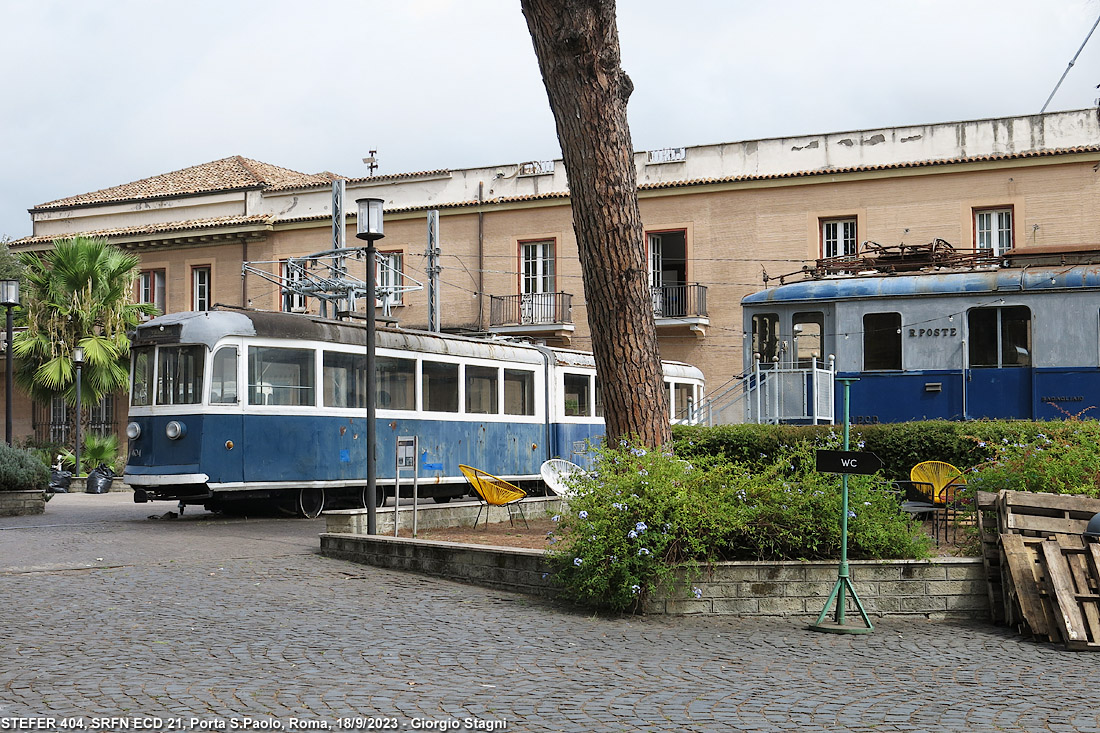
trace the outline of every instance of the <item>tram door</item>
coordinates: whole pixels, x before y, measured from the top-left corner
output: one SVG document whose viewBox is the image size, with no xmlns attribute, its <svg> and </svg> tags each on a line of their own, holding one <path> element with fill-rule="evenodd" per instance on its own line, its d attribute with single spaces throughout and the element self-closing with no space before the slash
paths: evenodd
<svg viewBox="0 0 1100 733">
<path fill-rule="evenodd" d="M 968 340 L 964 414 L 966 418 L 1032 418 L 1032 338 L 1030 309 L 1025 306 L 1004 306 L 971 309 L 967 315 Z"/>
</svg>

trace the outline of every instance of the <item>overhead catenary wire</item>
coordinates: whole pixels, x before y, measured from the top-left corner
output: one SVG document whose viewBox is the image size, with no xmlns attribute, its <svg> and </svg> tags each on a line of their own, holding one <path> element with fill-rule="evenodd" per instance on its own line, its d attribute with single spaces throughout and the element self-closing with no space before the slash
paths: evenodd
<svg viewBox="0 0 1100 733">
<path fill-rule="evenodd" d="M 1044 113 L 1058 90 L 1079 56 L 1095 30 L 1100 23 L 1100 15 L 1092 27 L 1074 56 L 1070 61 L 1066 69 L 1063 73 L 1041 109 L 1040 114 Z"/>
</svg>

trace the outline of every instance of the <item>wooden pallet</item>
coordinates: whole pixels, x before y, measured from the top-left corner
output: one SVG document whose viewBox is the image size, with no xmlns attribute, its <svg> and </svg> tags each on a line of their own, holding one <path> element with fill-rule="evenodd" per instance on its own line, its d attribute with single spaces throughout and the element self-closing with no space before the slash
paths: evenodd
<svg viewBox="0 0 1100 733">
<path fill-rule="evenodd" d="M 1011 491 L 1002 491 L 997 494 L 996 503 L 1000 534 L 1015 533 L 1031 536 L 1042 536 L 1056 534 L 1069 534 L 1080 535 L 1093 515 L 1100 512 L 1100 499 L 1079 496 Z"/>
<path fill-rule="evenodd" d="M 1055 611 L 1055 624 L 1067 649 L 1100 651 L 1100 545 L 1094 542 L 1084 543 L 1082 538 L 1069 535 L 1060 535 L 1056 538 L 1044 541 L 1041 545 L 1046 571 L 1046 589 Z"/>
<path fill-rule="evenodd" d="M 984 569 L 986 574 L 992 620 L 997 624 L 1006 624 L 1005 610 L 1006 604 L 1003 591 L 1001 550 L 999 544 L 998 524 L 996 514 L 996 501 L 997 497 L 996 493 L 978 491 L 976 497 L 976 525 L 979 531 Z"/>
<path fill-rule="evenodd" d="M 990 596 L 995 620 L 998 604 L 1005 623 L 1039 639 L 1065 643 L 1067 650 L 1100 650 L 1100 544 L 1081 537 L 1088 522 L 1100 509 L 1100 499 L 1066 495 L 1000 491 L 992 501 L 986 496 L 978 496 L 978 522 L 983 531 L 983 550 L 988 525 L 993 525 L 993 512 L 981 510 L 992 503 L 998 534 L 999 582 L 1000 602 L 996 597 L 998 590 L 993 577 L 996 564 L 990 559 L 985 562 L 990 578 Z"/>
</svg>

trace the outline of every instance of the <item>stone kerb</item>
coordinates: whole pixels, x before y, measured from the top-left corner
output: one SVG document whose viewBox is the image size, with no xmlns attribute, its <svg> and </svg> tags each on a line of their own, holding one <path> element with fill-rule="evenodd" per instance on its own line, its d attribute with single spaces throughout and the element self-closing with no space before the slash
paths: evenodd
<svg viewBox="0 0 1100 733">
<path fill-rule="evenodd" d="M 683 584 L 679 597 L 651 600 L 643 611 L 652 614 L 682 615 L 695 614 L 751 616 L 815 616 L 820 613 L 837 579 L 837 563 L 825 561 L 788 561 L 780 562 L 719 562 Z M 397 538 L 380 534 L 372 536 L 330 532 L 321 535 L 321 554 L 379 567 L 418 572 L 459 581 L 547 597 L 557 595 L 543 551 Z M 871 616 L 918 616 L 932 618 L 988 619 L 989 602 L 983 564 L 979 558 L 938 558 L 933 560 L 851 561 L 850 574 L 863 606 Z M 699 588 L 700 598 L 693 598 L 689 588 Z"/>
<path fill-rule="evenodd" d="M 39 514 L 45 513 L 45 492 L 41 490 L 31 490 L 29 491 L 0 491 L 0 516 L 19 516 Z"/>
<path fill-rule="evenodd" d="M 422 530 L 463 526 L 472 526 L 479 513 L 479 504 L 466 502 L 458 503 L 436 504 L 430 500 L 421 500 L 417 510 L 417 528 Z M 368 509 L 334 510 L 322 513 L 326 520 L 326 531 L 330 533 L 363 535 L 367 533 Z M 561 510 L 561 499 L 557 497 L 533 497 L 523 501 L 523 509 L 527 519 L 540 518 Z M 379 534 L 394 534 L 394 509 L 391 505 L 376 508 L 376 527 Z M 488 507 L 487 511 L 481 511 L 481 521 L 496 523 L 509 521 L 508 510 L 502 507 Z M 412 530 L 412 505 L 403 504 L 398 507 L 398 530 Z"/>
</svg>

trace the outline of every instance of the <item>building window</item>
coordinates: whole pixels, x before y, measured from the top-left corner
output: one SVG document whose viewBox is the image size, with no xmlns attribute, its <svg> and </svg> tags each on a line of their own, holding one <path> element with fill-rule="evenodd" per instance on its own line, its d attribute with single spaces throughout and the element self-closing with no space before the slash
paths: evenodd
<svg viewBox="0 0 1100 733">
<path fill-rule="evenodd" d="M 401 252 L 381 252 L 377 254 L 376 265 L 376 292 L 381 293 L 382 297 L 376 300 L 376 307 L 383 307 L 402 304 L 402 295 L 401 288 L 403 284 L 403 256 Z"/>
<path fill-rule="evenodd" d="M 303 283 L 306 279 L 305 272 L 300 262 L 284 260 L 280 264 L 280 275 L 282 279 L 289 286 L 283 288 L 281 308 L 282 312 L 304 313 L 308 311 L 308 299 L 300 292 L 294 289 L 293 285 Z"/>
<path fill-rule="evenodd" d="M 857 218 L 844 218 L 842 219 L 821 219 L 821 250 L 823 259 L 842 256 L 855 256 L 857 252 Z"/>
<path fill-rule="evenodd" d="M 521 324 L 557 323 L 555 291 L 556 287 L 556 248 L 554 240 L 520 242 L 520 294 Z"/>
<path fill-rule="evenodd" d="M 192 267 L 192 309 L 195 311 L 209 311 L 211 304 L 211 268 L 208 266 Z"/>
<path fill-rule="evenodd" d="M 902 366 L 902 349 L 901 314 L 894 312 L 865 314 L 863 319 L 864 329 L 863 341 L 864 357 L 864 369 L 868 371 L 881 370 L 900 370 Z"/>
<path fill-rule="evenodd" d="M 1007 307 L 979 308 L 971 309 L 967 315 L 969 361 L 971 367 L 1027 367 L 1031 365 L 1031 346 L 1030 309 L 1025 306 L 1009 306 Z"/>
<path fill-rule="evenodd" d="M 978 252 L 995 256 L 1003 255 L 1013 248 L 1013 212 L 1012 208 L 1000 208 L 998 209 L 974 209 L 975 248 Z"/>
<path fill-rule="evenodd" d="M 660 232 L 647 233 L 646 239 L 649 255 L 649 280 L 653 309 L 655 317 L 681 317 L 686 315 L 687 283 L 686 229 Z"/>
<path fill-rule="evenodd" d="M 138 300 L 141 303 L 150 303 L 156 306 L 162 315 L 166 312 L 165 272 L 162 268 L 158 270 L 145 270 L 140 272 Z"/>
</svg>

